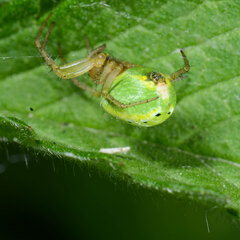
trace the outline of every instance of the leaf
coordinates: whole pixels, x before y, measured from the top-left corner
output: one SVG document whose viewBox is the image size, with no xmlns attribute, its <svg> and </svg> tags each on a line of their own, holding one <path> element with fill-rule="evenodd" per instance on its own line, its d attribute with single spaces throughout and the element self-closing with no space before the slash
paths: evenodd
<svg viewBox="0 0 240 240">
<path fill-rule="evenodd" d="M 178 101 L 175 111 L 172 117 L 161 125 L 150 128 L 140 128 L 128 125 L 108 115 L 99 105 L 99 100 L 71 85 L 68 81 L 60 79 L 50 71 L 39 55 L 34 44 L 34 39 L 39 28 L 46 16 L 43 2 L 27 0 L 2 3 L 0 11 L 0 114 L 0 135 L 2 141 L 16 141 L 23 146 L 52 155 L 61 155 L 80 164 L 84 162 L 94 165 L 103 172 L 110 167 L 119 178 L 128 177 L 135 183 L 180 197 L 193 199 L 209 206 L 219 206 L 239 217 L 240 203 L 240 153 L 239 149 L 240 135 L 240 93 L 240 67 L 240 31 L 239 27 L 240 13 L 239 1 L 205 1 L 201 0 L 189 1 L 142 1 L 82 1 L 66 0 L 59 3 L 54 9 L 53 19 L 56 23 L 48 41 L 47 50 L 59 64 L 57 47 L 60 42 L 67 62 L 86 56 L 84 37 L 87 34 L 92 46 L 98 46 L 103 43 L 107 43 L 107 52 L 119 59 L 154 68 L 165 73 L 172 73 L 183 65 L 179 49 L 184 48 L 192 69 L 185 79 L 175 83 Z M 102 148 L 127 147 L 132 148 L 128 153 L 111 155 L 98 152 Z M 88 75 L 79 79 L 91 85 Z M 6 28 L 10 34 L 6 34 Z"/>
</svg>

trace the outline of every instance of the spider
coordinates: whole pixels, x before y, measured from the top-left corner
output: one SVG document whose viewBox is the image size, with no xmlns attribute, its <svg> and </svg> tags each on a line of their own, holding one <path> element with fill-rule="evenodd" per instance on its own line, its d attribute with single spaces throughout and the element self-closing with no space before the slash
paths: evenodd
<svg viewBox="0 0 240 240">
<path fill-rule="evenodd" d="M 190 66 L 187 58 L 182 49 L 180 50 L 185 66 L 171 75 L 164 74 L 149 68 L 130 63 L 120 60 L 114 58 L 108 54 L 103 52 L 106 47 L 106 43 L 92 50 L 86 37 L 86 45 L 88 53 L 88 57 L 69 63 L 65 63 L 60 47 L 59 50 L 63 65 L 58 66 L 45 50 L 48 38 L 54 25 L 53 21 L 42 43 L 40 39 L 43 30 L 46 26 L 53 13 L 50 13 L 38 31 L 36 38 L 35 43 L 41 55 L 47 64 L 55 73 L 59 77 L 63 79 L 70 79 L 74 85 L 89 92 L 93 95 L 101 98 L 101 105 L 107 112 L 116 117 L 133 125 L 148 127 L 156 125 L 161 123 L 169 117 L 173 111 L 176 103 L 176 94 L 172 82 L 178 78 L 183 74 L 189 71 Z M 82 75 L 88 73 L 90 77 L 97 85 L 101 85 L 100 91 L 90 87 L 77 79 L 75 78 Z"/>
</svg>

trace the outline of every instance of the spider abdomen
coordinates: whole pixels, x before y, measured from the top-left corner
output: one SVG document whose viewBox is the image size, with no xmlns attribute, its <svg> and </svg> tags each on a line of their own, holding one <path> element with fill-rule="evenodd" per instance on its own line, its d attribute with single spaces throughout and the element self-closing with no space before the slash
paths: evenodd
<svg viewBox="0 0 240 240">
<path fill-rule="evenodd" d="M 162 74 L 164 81 L 155 82 L 150 79 L 150 74 L 154 73 L 151 69 L 143 67 L 133 67 L 120 74 L 113 82 L 109 93 L 117 100 L 122 103 L 127 104 L 135 102 L 139 102 L 147 99 L 151 99 L 155 97 L 159 97 L 156 100 L 127 108 L 120 108 L 110 102 L 105 98 L 102 98 L 101 103 L 102 107 L 110 114 L 133 125 L 149 127 L 159 124 L 166 120 L 172 113 L 174 109 L 176 102 L 176 95 L 175 90 L 171 82 L 166 75 Z"/>
</svg>

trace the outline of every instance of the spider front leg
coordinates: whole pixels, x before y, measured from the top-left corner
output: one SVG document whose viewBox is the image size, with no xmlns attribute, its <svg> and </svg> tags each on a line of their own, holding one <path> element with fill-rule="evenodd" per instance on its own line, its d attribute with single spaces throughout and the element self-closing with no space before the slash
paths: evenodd
<svg viewBox="0 0 240 240">
<path fill-rule="evenodd" d="M 72 78 L 74 79 L 70 79 L 73 84 L 79 88 L 80 88 L 89 92 L 94 95 L 94 96 L 99 97 L 101 96 L 101 92 L 96 90 L 81 82 L 76 78 Z M 61 45 L 59 44 L 58 46 L 59 54 L 63 64 L 65 64 L 65 60 L 63 56 Z"/>
<path fill-rule="evenodd" d="M 40 37 L 42 33 L 42 32 L 51 16 L 53 16 L 51 12 L 43 23 L 38 32 L 36 38 L 35 43 L 40 53 L 49 67 L 55 72 L 58 77 L 65 79 L 69 79 L 82 75 L 87 72 L 93 68 L 95 63 L 95 59 L 91 56 L 93 55 L 86 57 L 88 58 L 81 59 L 77 61 L 62 65 L 62 66 L 57 65 L 53 60 L 48 54 L 45 49 L 45 46 L 47 42 L 47 40 L 51 32 L 54 23 L 52 23 L 44 39 L 43 45 L 40 41 Z M 104 47 L 98 49 L 98 51 L 101 51 Z"/>
</svg>

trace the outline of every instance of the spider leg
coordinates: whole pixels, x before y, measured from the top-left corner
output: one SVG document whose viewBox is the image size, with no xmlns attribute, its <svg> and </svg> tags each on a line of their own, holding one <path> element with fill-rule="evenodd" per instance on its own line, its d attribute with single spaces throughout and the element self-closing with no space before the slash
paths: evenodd
<svg viewBox="0 0 240 240">
<path fill-rule="evenodd" d="M 88 57 L 92 57 L 97 54 L 102 52 L 106 47 L 106 44 L 105 44 L 101 45 L 101 46 L 96 48 L 92 51 L 89 53 Z"/>
<path fill-rule="evenodd" d="M 134 106 L 147 103 L 158 99 L 159 98 L 158 96 L 150 99 L 146 99 L 141 101 L 127 104 L 125 104 L 117 100 L 112 96 L 109 94 L 106 96 L 104 96 L 105 98 L 118 107 L 123 109 Z"/>
<path fill-rule="evenodd" d="M 38 32 L 36 38 L 35 43 L 40 53 L 46 62 L 49 67 L 55 72 L 58 77 L 65 79 L 69 79 L 82 75 L 90 70 L 94 67 L 95 59 L 90 57 L 89 57 L 70 63 L 60 66 L 58 66 L 48 54 L 45 49 L 45 45 L 53 27 L 54 23 L 52 23 L 44 39 L 43 45 L 40 41 L 40 37 L 42 33 L 42 32 L 46 25 L 49 19 L 52 15 L 52 13 L 51 12 L 43 23 Z"/>
<path fill-rule="evenodd" d="M 88 56 L 91 52 L 91 48 L 89 42 L 87 34 L 85 37 L 86 47 L 88 52 Z"/>
<path fill-rule="evenodd" d="M 53 13 L 51 12 L 47 17 L 41 26 L 37 34 L 36 39 L 36 40 L 40 38 L 42 32 L 46 25 Z"/>
<path fill-rule="evenodd" d="M 44 49 L 47 43 L 48 38 L 50 34 L 55 23 L 56 22 L 52 22 L 46 35 L 44 39 L 44 41 L 42 46 Z"/>
<path fill-rule="evenodd" d="M 181 69 L 170 75 L 170 79 L 173 81 L 183 74 L 189 71 L 190 70 L 190 66 L 187 58 L 184 52 L 182 51 L 184 50 L 180 50 L 182 56 L 184 61 L 185 66 Z"/>
<path fill-rule="evenodd" d="M 101 96 L 101 92 L 98 91 L 79 81 L 78 80 L 77 78 L 73 78 L 71 79 L 70 79 L 73 84 L 79 88 L 80 88 L 89 92 L 94 95 L 94 96 L 99 97 Z M 62 49 L 60 44 L 58 44 L 58 46 L 59 54 L 63 64 L 65 64 L 65 60 L 63 54 Z"/>
</svg>

